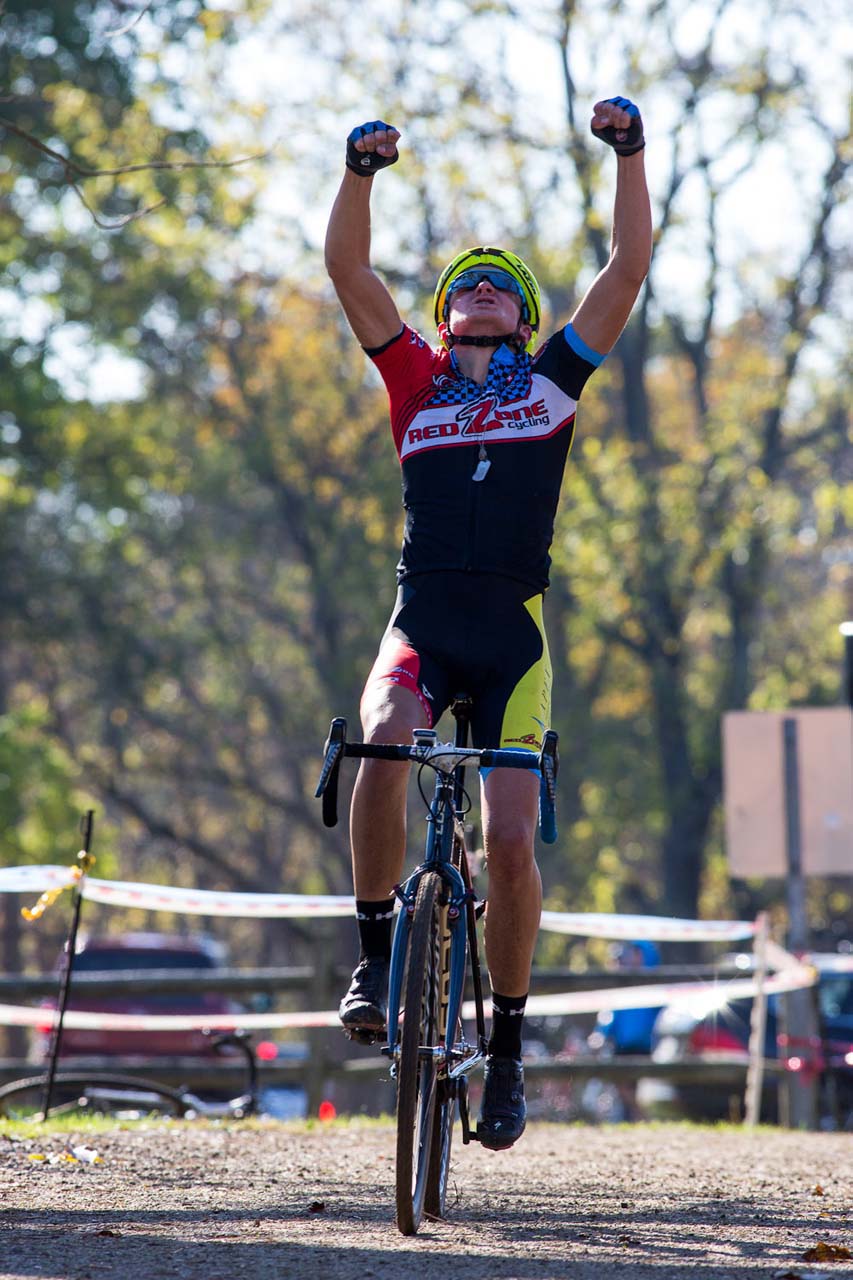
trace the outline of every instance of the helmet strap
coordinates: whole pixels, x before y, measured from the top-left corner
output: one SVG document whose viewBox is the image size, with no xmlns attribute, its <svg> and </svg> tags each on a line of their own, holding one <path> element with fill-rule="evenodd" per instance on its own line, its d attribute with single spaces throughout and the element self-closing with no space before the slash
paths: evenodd
<svg viewBox="0 0 853 1280">
<path fill-rule="evenodd" d="M 447 338 L 454 344 L 481 347 L 497 347 L 513 340 L 514 335 L 467 335 L 457 336 L 448 330 Z"/>
<path fill-rule="evenodd" d="M 525 344 L 519 334 L 518 330 L 510 334 L 494 335 L 455 335 L 448 326 L 443 336 L 448 348 L 458 344 L 484 348 L 496 348 L 505 344 L 518 353 L 524 350 Z"/>
</svg>

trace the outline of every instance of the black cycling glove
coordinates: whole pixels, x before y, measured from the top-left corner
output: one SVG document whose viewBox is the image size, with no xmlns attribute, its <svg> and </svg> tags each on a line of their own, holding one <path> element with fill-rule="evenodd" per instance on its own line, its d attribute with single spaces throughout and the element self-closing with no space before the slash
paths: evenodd
<svg viewBox="0 0 853 1280">
<path fill-rule="evenodd" d="M 602 129 L 592 128 L 593 134 L 612 147 L 620 155 L 632 155 L 644 148 L 645 144 L 642 121 L 638 107 L 623 96 L 604 100 L 628 112 L 632 119 L 627 129 L 618 129 L 612 126 L 608 126 Z"/>
<path fill-rule="evenodd" d="M 349 169 L 360 176 L 368 177 L 383 168 L 393 164 L 398 160 L 399 156 L 397 150 L 392 157 L 386 157 L 374 152 L 362 152 L 355 147 L 355 143 L 366 135 L 379 130 L 390 130 L 395 127 L 380 121 L 366 123 L 353 129 L 347 139 L 346 164 Z"/>
</svg>

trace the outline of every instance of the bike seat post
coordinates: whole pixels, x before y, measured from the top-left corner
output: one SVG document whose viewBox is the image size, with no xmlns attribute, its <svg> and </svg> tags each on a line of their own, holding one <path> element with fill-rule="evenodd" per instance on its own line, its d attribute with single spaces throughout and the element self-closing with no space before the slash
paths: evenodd
<svg viewBox="0 0 853 1280">
<path fill-rule="evenodd" d="M 451 711 L 456 723 L 456 728 L 454 744 L 458 747 L 468 747 L 472 709 L 472 700 L 470 696 L 464 693 L 458 693 L 451 701 Z M 457 767 L 454 789 L 454 803 L 457 810 L 461 807 L 464 790 L 464 767 Z"/>
<path fill-rule="evenodd" d="M 455 745 L 459 747 L 466 747 L 468 742 L 472 709 L 472 701 L 469 695 L 461 693 L 452 698 L 451 711 L 456 723 Z"/>
</svg>

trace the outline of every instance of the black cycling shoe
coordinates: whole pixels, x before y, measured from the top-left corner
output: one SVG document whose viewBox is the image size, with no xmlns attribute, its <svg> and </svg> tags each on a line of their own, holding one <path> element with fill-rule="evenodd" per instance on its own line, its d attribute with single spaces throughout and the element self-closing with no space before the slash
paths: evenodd
<svg viewBox="0 0 853 1280">
<path fill-rule="evenodd" d="M 383 956 L 368 956 L 360 960 L 353 974 L 351 984 L 339 1007 L 339 1018 L 348 1035 L 365 1043 L 372 1043 L 385 1034 L 387 1015 L 387 992 L 389 968 L 389 960 Z"/>
<path fill-rule="evenodd" d="M 512 1146 L 522 1135 L 526 1126 L 526 1106 L 524 1094 L 523 1066 L 520 1060 L 489 1055 L 486 1060 L 484 1086 L 476 1136 L 482 1145 L 493 1150 L 503 1150 Z"/>
</svg>

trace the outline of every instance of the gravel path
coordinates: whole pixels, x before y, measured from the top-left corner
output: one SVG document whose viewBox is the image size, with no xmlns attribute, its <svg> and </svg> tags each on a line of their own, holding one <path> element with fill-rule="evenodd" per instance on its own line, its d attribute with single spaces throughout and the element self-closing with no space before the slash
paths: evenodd
<svg viewBox="0 0 853 1280">
<path fill-rule="evenodd" d="M 510 1153 L 490 1153 L 473 1146 L 455 1150 L 449 1220 L 425 1224 L 416 1238 L 403 1238 L 393 1224 L 393 1131 L 390 1125 L 316 1126 L 166 1123 L 144 1129 L 119 1129 L 80 1140 L 99 1151 L 103 1162 L 91 1165 L 33 1159 L 34 1155 L 58 1155 L 78 1138 L 16 1141 L 0 1135 L 0 1276 L 100 1280 L 177 1277 L 193 1280 L 289 1280 L 293 1277 L 465 1280 L 605 1280 L 612 1276 L 659 1280 L 688 1278 L 853 1276 L 853 1262 L 806 1261 L 803 1254 L 821 1244 L 853 1252 L 853 1139 L 848 1135 L 646 1126 L 599 1128 L 537 1124 Z"/>
</svg>

